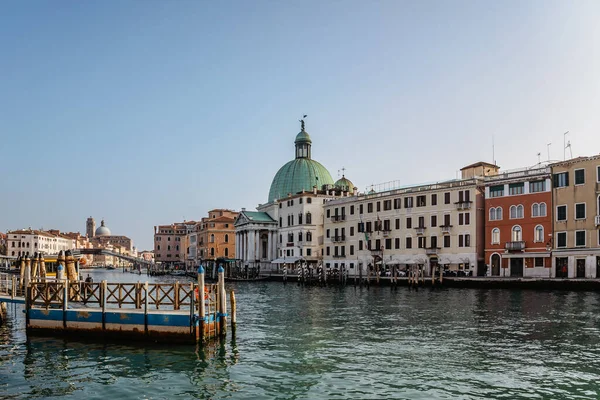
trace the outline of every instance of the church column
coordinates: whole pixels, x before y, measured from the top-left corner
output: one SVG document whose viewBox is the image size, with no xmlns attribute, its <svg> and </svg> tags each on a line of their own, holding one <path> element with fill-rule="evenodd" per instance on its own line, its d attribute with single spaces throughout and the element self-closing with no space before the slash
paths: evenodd
<svg viewBox="0 0 600 400">
<path fill-rule="evenodd" d="M 249 261 L 252 262 L 255 260 L 255 252 L 254 254 L 255 244 L 254 242 L 255 238 L 255 231 L 253 230 L 247 233 L 249 233 L 248 247 L 249 252 L 248 250 Z"/>
</svg>

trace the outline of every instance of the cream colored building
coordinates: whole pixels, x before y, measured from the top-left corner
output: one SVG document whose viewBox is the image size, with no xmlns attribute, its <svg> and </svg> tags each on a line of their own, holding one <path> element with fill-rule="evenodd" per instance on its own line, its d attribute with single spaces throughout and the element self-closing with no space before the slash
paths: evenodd
<svg viewBox="0 0 600 400">
<path fill-rule="evenodd" d="M 556 277 L 583 278 L 591 278 L 600 277 L 600 155 L 589 157 L 581 157 L 552 164 L 554 223 L 553 221 L 554 241 L 552 276 Z"/>
<path fill-rule="evenodd" d="M 31 257 L 34 253 L 51 254 L 57 254 L 61 251 L 71 250 L 76 248 L 76 240 L 62 235 L 57 230 L 52 233 L 47 231 L 28 229 L 23 229 L 8 232 L 7 247 L 8 256 L 19 256 L 29 254 Z"/>
<path fill-rule="evenodd" d="M 374 270 L 376 264 L 385 271 L 387 267 L 398 265 L 402 271 L 412 265 L 423 266 L 427 276 L 439 264 L 446 269 L 460 271 L 467 274 L 477 275 L 478 267 L 481 274 L 485 274 L 485 264 L 483 258 L 485 221 L 483 212 L 484 202 L 482 177 L 497 174 L 498 166 L 485 163 L 477 163 L 461 169 L 463 179 L 380 191 L 372 190 L 367 194 L 328 201 L 324 207 L 324 263 L 326 267 L 337 269 L 346 268 L 350 276 L 354 274 L 366 276 L 367 268 Z"/>
</svg>

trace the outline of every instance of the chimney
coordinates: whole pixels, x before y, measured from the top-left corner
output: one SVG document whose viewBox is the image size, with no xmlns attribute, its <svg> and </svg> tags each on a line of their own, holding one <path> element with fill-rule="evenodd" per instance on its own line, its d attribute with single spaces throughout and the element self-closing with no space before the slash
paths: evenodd
<svg viewBox="0 0 600 400">
<path fill-rule="evenodd" d="M 317 187 L 315 184 L 313 187 L 313 194 L 316 195 L 317 193 Z"/>
</svg>

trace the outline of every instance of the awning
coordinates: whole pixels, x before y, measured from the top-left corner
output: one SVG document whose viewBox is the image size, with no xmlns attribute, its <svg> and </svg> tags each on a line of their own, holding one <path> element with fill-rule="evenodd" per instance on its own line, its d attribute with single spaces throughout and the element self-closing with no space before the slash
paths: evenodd
<svg viewBox="0 0 600 400">
<path fill-rule="evenodd" d="M 279 258 L 271 261 L 271 263 L 276 264 L 289 264 L 297 262 L 297 261 L 303 259 L 299 257 L 287 257 L 285 258 Z"/>
</svg>

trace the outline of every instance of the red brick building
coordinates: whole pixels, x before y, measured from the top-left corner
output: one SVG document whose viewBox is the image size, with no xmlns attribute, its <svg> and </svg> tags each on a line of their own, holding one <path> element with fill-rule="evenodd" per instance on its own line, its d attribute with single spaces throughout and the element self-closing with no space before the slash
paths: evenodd
<svg viewBox="0 0 600 400">
<path fill-rule="evenodd" d="M 535 168 L 510 171 L 486 178 L 485 183 L 485 259 L 488 266 L 488 276 L 539 277 L 549 277 L 551 272 L 552 228 L 552 197 L 551 172 L 549 167 L 539 167 Z"/>
</svg>

